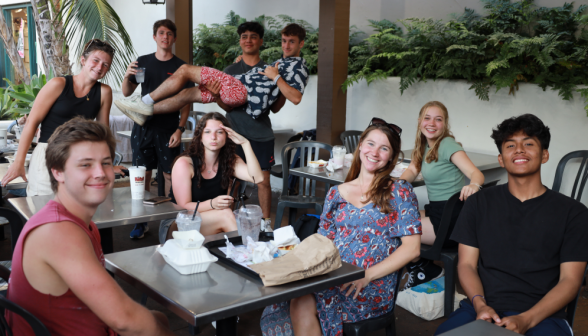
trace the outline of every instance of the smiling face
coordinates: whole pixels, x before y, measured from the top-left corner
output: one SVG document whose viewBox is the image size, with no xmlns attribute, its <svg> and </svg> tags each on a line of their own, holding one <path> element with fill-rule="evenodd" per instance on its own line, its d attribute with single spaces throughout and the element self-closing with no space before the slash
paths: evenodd
<svg viewBox="0 0 588 336">
<path fill-rule="evenodd" d="M 157 45 L 157 48 L 162 50 L 171 51 L 172 47 L 176 40 L 176 38 L 173 31 L 164 26 L 160 26 L 157 31 L 153 38 Z"/>
<path fill-rule="evenodd" d="M 211 119 L 206 122 L 206 125 L 203 130 L 201 140 L 203 145 L 207 150 L 214 151 L 218 151 L 224 146 L 226 142 L 227 136 L 226 132 L 222 128 L 222 122 L 218 120 Z"/>
<path fill-rule="evenodd" d="M 420 130 L 427 140 L 430 148 L 432 145 L 445 131 L 446 125 L 446 116 L 443 110 L 436 106 L 429 106 L 423 113 L 421 117 Z"/>
<path fill-rule="evenodd" d="M 241 34 L 239 43 L 242 50 L 244 54 L 253 55 L 258 54 L 261 47 L 263 43 L 263 39 L 261 39 L 258 33 L 250 31 L 246 31 Z"/>
<path fill-rule="evenodd" d="M 549 153 L 547 149 L 542 149 L 541 144 L 537 137 L 530 137 L 523 131 L 519 131 L 506 138 L 502 144 L 502 152 L 498 157 L 500 165 L 506 169 L 509 175 L 517 177 L 524 177 L 540 173 L 541 164 L 546 163 L 549 158 Z"/>
<path fill-rule="evenodd" d="M 112 59 L 110 55 L 105 52 L 100 50 L 97 50 L 92 52 L 85 58 L 82 56 L 81 60 L 82 70 L 84 72 L 91 78 L 96 81 L 103 78 L 109 70 L 111 65 Z"/>
<path fill-rule="evenodd" d="M 300 51 L 304 45 L 304 41 L 300 41 L 298 36 L 290 36 L 282 35 L 282 49 L 284 58 L 291 57 L 296 57 L 300 56 Z"/>
<path fill-rule="evenodd" d="M 388 138 L 383 132 L 377 129 L 374 129 L 368 133 L 362 142 L 359 147 L 359 156 L 362 164 L 362 168 L 372 173 L 384 167 L 389 163 L 393 156 L 392 147 Z"/>
<path fill-rule="evenodd" d="M 70 198 L 75 200 L 84 206 L 89 207 L 96 207 L 102 203 L 112 190 L 114 178 L 114 174 L 110 150 L 106 142 L 97 142 L 83 141 L 69 146 L 69 156 L 65 164 L 63 172 L 52 168 L 52 174 L 58 182 L 58 188 L 57 195 L 64 193 L 69 194 Z"/>
</svg>

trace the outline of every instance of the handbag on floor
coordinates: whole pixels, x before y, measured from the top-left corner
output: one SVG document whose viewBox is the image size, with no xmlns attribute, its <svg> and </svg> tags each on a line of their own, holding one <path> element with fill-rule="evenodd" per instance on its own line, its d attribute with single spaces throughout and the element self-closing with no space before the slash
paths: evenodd
<svg viewBox="0 0 588 336">
<path fill-rule="evenodd" d="M 430 281 L 403 291 L 399 292 L 396 302 L 397 305 L 407 310 L 417 316 L 429 321 L 439 318 L 444 316 L 444 309 L 445 277 L 442 277 L 435 280 Z M 457 309 L 461 300 L 465 298 L 465 296 L 455 292 L 454 309 Z"/>
</svg>

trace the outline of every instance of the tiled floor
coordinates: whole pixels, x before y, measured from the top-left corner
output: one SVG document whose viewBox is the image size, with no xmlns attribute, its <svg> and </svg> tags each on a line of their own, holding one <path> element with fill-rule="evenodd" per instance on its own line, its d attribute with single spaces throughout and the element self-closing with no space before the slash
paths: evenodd
<svg viewBox="0 0 588 336">
<path fill-rule="evenodd" d="M 444 318 L 429 322 L 415 316 L 402 308 L 398 308 L 396 314 L 396 329 L 397 335 L 402 336 L 432 335 L 439 324 L 443 322 Z M 149 222 L 149 231 L 142 240 L 131 240 L 129 236 L 132 226 L 119 227 L 114 229 L 114 251 L 120 251 L 158 244 L 157 232 L 160 222 Z M 584 286 L 576 314 L 576 321 L 573 329 L 576 336 L 588 336 L 588 291 Z M 259 320 L 263 310 L 258 310 L 241 315 L 238 328 L 238 335 L 261 335 Z M 153 300 L 148 300 L 147 308 L 164 312 L 169 318 L 171 327 L 177 335 L 190 335 L 188 323 L 182 320 L 170 311 L 164 308 Z M 0 260 L 11 260 L 9 227 L 5 226 L 7 240 L 0 242 Z M 140 301 L 141 293 L 120 279 L 116 279 L 122 288 L 134 299 Z M 209 324 L 202 327 L 198 335 L 213 336 L 216 330 Z M 279 192 L 274 192 L 272 200 L 272 220 L 275 215 Z M 371 332 L 369 336 L 385 335 L 385 331 Z M 247 203 L 258 204 L 257 199 L 255 195 Z M 288 217 L 284 216 L 282 223 L 288 226 Z M 298 215 L 305 213 L 304 209 L 300 209 Z M 156 188 L 151 189 L 156 193 Z"/>
</svg>

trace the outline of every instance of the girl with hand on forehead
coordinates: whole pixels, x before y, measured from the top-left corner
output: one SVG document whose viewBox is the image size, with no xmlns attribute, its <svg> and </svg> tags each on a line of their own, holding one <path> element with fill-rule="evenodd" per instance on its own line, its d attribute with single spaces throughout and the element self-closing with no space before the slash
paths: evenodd
<svg viewBox="0 0 588 336">
<path fill-rule="evenodd" d="M 27 181 L 24 164 L 26 155 L 39 126 L 41 125 L 40 137 L 31 157 L 28 177 L 27 196 L 48 195 L 53 193 L 51 187 L 49 175 L 45 162 L 45 153 L 47 142 L 57 127 L 75 117 L 80 116 L 91 120 L 95 119 L 108 127 L 110 110 L 112 102 L 112 91 L 109 86 L 98 81 L 104 77 L 110 69 L 115 51 L 108 43 L 94 38 L 85 44 L 84 50 L 80 59 L 81 69 L 77 75 L 53 78 L 41 89 L 29 114 L 22 132 L 14 163 L 10 165 L 6 174 L 1 182 L 3 186 L 19 176 Z"/>
<path fill-rule="evenodd" d="M 400 137 L 401 129 L 380 119 L 374 118 L 362 135 L 344 184 L 331 188 L 327 194 L 318 232 L 332 240 L 338 249 L 342 261 L 365 268 L 364 278 L 286 302 L 266 307 L 262 316 L 261 323 L 263 335 L 277 335 L 291 328 L 295 335 L 342 335 L 343 323 L 352 323 L 384 315 L 394 309 L 395 291 L 399 271 L 411 260 L 419 255 L 421 226 L 417 200 L 410 183 L 402 180 L 393 181 L 390 175 L 397 162 L 400 152 Z"/>
<path fill-rule="evenodd" d="M 172 186 L 169 194 L 173 202 L 188 210 L 194 210 L 199 201 L 198 211 L 203 219 L 200 231 L 205 236 L 217 233 L 237 230 L 236 220 L 232 210 L 233 198 L 229 193 L 229 188 L 234 178 L 250 182 L 259 183 L 263 182 L 263 174 L 259 164 L 248 140 L 231 129 L 228 119 L 218 112 L 212 112 L 203 116 L 197 123 L 193 138 L 188 149 L 177 158 L 172 167 Z M 161 244 L 171 237 L 171 232 L 178 229 L 173 220 L 165 220 L 160 223 L 159 236 Z M 242 146 L 247 162 L 246 164 L 235 152 L 237 145 Z"/>
<path fill-rule="evenodd" d="M 423 230 L 422 240 L 423 244 L 433 245 L 440 225 L 444 207 L 448 199 L 456 193 L 460 191 L 460 200 L 464 201 L 470 196 L 480 190 L 484 180 L 484 176 L 468 157 L 460 143 L 456 141 L 450 130 L 448 110 L 441 102 L 432 101 L 425 104 L 421 109 L 419 114 L 416 138 L 411 162 L 409 166 L 400 178 L 412 183 L 421 172 L 428 192 L 429 203 L 420 211 Z M 405 285 L 404 290 L 444 276 L 444 270 L 429 260 L 416 258 L 408 266 L 408 280 Z M 449 247 L 456 244 L 448 240 L 464 203 L 458 203 L 458 208 L 454 210 L 449 231 L 444 246 Z M 470 180 L 470 184 L 465 185 L 465 176 Z"/>
</svg>

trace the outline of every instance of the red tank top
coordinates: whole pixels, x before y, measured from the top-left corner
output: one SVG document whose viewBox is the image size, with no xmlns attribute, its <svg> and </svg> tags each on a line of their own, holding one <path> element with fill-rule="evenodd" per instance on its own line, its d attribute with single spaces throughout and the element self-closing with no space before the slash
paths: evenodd
<svg viewBox="0 0 588 336">
<path fill-rule="evenodd" d="M 102 336 L 107 335 L 116 336 L 116 333 L 97 317 L 70 289 L 64 294 L 59 297 L 41 293 L 32 287 L 25 276 L 22 266 L 23 248 L 23 243 L 29 232 L 44 224 L 65 221 L 73 222 L 83 229 L 90 238 L 97 258 L 104 266 L 104 256 L 101 248 L 99 231 L 93 221 L 89 227 L 80 219 L 72 214 L 61 204 L 52 200 L 36 214 L 30 218 L 24 227 L 19 237 L 13 254 L 12 267 L 7 294 L 7 298 L 24 308 L 40 320 L 47 328 L 52 335 L 69 335 Z M 16 314 L 6 311 L 5 315 L 14 335 L 29 336 L 35 335 L 26 321 Z"/>
</svg>

